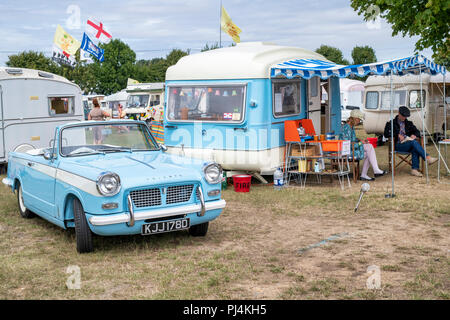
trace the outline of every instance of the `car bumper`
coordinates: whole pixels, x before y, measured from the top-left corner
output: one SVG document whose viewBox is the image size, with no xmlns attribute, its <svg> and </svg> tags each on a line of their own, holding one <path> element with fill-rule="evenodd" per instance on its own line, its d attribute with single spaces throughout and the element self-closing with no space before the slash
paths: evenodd
<svg viewBox="0 0 450 320">
<path fill-rule="evenodd" d="M 214 219 L 219 215 L 226 204 L 224 199 L 206 202 L 203 204 L 193 204 L 181 206 L 158 209 L 150 210 L 135 211 L 131 216 L 129 212 L 109 215 L 94 215 L 85 213 L 92 232 L 101 235 L 116 235 L 137 234 L 141 234 L 142 225 L 146 224 L 145 220 L 150 219 L 156 219 L 161 218 L 168 219 L 172 216 L 177 216 L 184 215 L 189 218 L 192 225 L 203 223 Z"/>
</svg>

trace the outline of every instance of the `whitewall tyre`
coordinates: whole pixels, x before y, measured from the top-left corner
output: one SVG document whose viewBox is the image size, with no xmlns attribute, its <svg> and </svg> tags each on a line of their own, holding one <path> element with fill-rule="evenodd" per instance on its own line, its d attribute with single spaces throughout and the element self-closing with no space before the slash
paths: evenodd
<svg viewBox="0 0 450 320">
<path fill-rule="evenodd" d="M 26 208 L 24 204 L 23 197 L 23 192 L 21 186 L 19 182 L 17 190 L 18 205 L 20 214 L 23 218 L 27 219 L 34 218 L 35 216 L 35 214 Z"/>
</svg>

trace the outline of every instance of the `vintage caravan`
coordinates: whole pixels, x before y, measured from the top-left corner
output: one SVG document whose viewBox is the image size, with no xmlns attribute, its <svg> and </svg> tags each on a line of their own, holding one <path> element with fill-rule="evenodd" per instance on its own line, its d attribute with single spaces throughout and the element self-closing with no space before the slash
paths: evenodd
<svg viewBox="0 0 450 320">
<path fill-rule="evenodd" d="M 25 151 L 29 149 L 48 147 L 51 139 L 53 139 L 56 126 L 69 122 L 83 120 L 82 92 L 77 85 L 58 75 L 32 69 L 0 67 L 0 121 L 0 163 L 7 163 L 9 151 Z"/>
<path fill-rule="evenodd" d="M 350 116 L 351 111 L 355 109 L 363 109 L 363 104 L 365 85 L 363 81 L 345 78 L 340 80 L 340 89 L 341 111 L 341 117 L 342 121 L 346 121 Z"/>
<path fill-rule="evenodd" d="M 394 117 L 396 115 L 399 107 L 403 105 L 408 107 L 411 112 L 410 120 L 413 121 L 417 128 L 422 131 L 423 127 L 420 89 L 421 91 L 421 85 L 420 81 L 422 78 L 422 96 L 424 108 L 426 130 L 435 137 L 444 133 L 444 114 L 446 113 L 447 121 L 447 129 L 450 118 L 450 111 L 448 103 L 446 112 L 444 110 L 444 76 L 441 74 L 434 75 L 422 74 L 422 76 L 418 75 L 392 76 L 393 98 Z M 366 81 L 365 88 L 364 111 L 365 115 L 364 128 L 367 133 L 382 136 L 386 122 L 390 120 L 390 110 L 391 82 L 389 76 L 370 76 Z M 447 101 L 450 94 L 450 77 L 446 75 L 446 90 Z"/>
<path fill-rule="evenodd" d="M 340 122 L 339 79 L 334 77 L 326 80 L 328 95 L 323 118 L 321 110 L 321 81 L 320 77 L 290 79 L 283 76 L 273 76 L 272 71 L 274 65 L 294 59 L 309 59 L 330 63 L 322 55 L 300 48 L 281 46 L 270 43 L 255 42 L 251 43 L 240 43 L 233 47 L 223 48 L 186 56 L 180 59 L 176 65 L 169 67 L 166 73 L 166 94 L 164 140 L 169 152 L 219 162 L 226 170 L 250 172 L 256 176 L 272 174 L 276 168 L 282 166 L 285 148 L 284 131 L 284 121 L 308 118 L 312 119 L 317 134 L 329 132 L 340 133 Z"/>
<path fill-rule="evenodd" d="M 129 84 L 126 89 L 126 91 L 129 95 L 127 100 L 126 107 L 124 111 L 129 119 L 139 120 L 143 120 L 149 123 L 152 116 L 154 117 L 155 110 L 163 110 L 164 98 L 164 83 L 143 83 Z M 159 117 L 161 112 L 157 112 Z"/>
</svg>

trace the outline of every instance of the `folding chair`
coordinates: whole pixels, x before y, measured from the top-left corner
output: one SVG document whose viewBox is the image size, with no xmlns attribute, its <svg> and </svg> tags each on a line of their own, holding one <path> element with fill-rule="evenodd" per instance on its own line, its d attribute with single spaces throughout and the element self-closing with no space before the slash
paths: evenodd
<svg viewBox="0 0 450 320">
<path fill-rule="evenodd" d="M 395 148 L 395 142 L 394 145 L 394 155 L 393 160 L 394 162 L 392 167 L 391 148 L 391 139 L 389 139 L 388 142 L 389 149 L 388 156 L 389 168 L 390 172 L 394 172 L 394 176 L 396 171 L 399 167 L 400 167 L 407 164 L 412 167 L 412 164 L 411 153 L 409 152 L 396 151 Z M 422 157 L 421 159 L 421 169 L 422 175 L 424 172 L 424 163 Z M 420 143 L 420 144 L 423 148 L 423 137 L 415 139 Z M 399 162 L 395 161 L 397 156 L 400 160 Z"/>
</svg>

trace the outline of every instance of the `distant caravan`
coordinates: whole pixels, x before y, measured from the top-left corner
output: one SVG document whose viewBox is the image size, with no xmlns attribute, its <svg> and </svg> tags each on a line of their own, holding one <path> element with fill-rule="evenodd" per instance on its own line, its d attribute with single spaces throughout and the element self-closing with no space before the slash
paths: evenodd
<svg viewBox="0 0 450 320">
<path fill-rule="evenodd" d="M 389 76 L 371 76 L 366 81 L 365 86 L 364 111 L 365 115 L 364 126 L 365 131 L 369 134 L 376 134 L 379 139 L 379 144 L 386 140 L 382 138 L 386 122 L 390 120 L 390 107 L 391 85 Z M 424 108 L 426 131 L 437 139 L 444 134 L 445 119 L 444 114 L 446 114 L 447 122 L 447 131 L 450 118 L 450 109 L 448 104 L 450 99 L 450 77 L 446 76 L 446 93 L 447 109 L 445 113 L 444 108 L 444 79 L 442 74 L 431 76 L 427 74 L 422 74 L 422 96 Z M 416 75 L 408 75 L 406 76 L 392 76 L 393 96 L 393 104 L 394 116 L 397 115 L 399 106 L 405 106 L 409 108 L 411 112 L 410 120 L 413 121 L 417 128 L 422 132 L 423 128 L 420 89 L 421 91 L 420 76 Z"/>
</svg>

